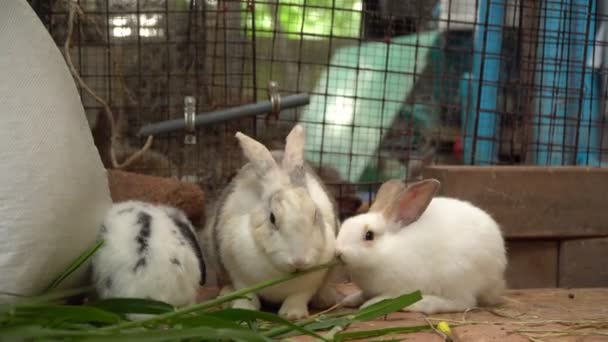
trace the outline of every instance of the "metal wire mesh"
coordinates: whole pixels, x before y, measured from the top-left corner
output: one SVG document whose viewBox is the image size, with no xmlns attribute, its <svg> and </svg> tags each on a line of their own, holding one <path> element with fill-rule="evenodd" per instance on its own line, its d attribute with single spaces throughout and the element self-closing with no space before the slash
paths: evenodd
<svg viewBox="0 0 608 342">
<path fill-rule="evenodd" d="M 268 81 L 278 81 L 282 93 L 308 92 L 312 95 L 309 107 L 282 111 L 278 119 L 262 117 L 227 122 L 202 128 L 198 133 L 198 145 L 183 145 L 183 131 L 157 137 L 154 147 L 133 169 L 140 172 L 174 176 L 197 182 L 211 194 L 222 187 L 242 162 L 233 134 L 237 129 L 252 135 L 270 147 L 281 148 L 286 134 L 296 121 L 307 126 L 308 160 L 319 167 L 327 182 L 349 185 L 335 188 L 336 195 L 356 208 L 355 193 L 363 191 L 372 193 L 379 181 L 395 177 L 414 177 L 424 162 L 483 165 L 512 164 L 602 166 L 608 147 L 604 136 L 606 87 L 604 65 L 606 7 L 603 2 L 575 0 L 268 0 L 264 1 L 196 0 L 79 0 L 84 16 L 79 15 L 70 53 L 82 78 L 102 97 L 110 102 L 121 125 L 125 151 L 144 142 L 133 134 L 145 123 L 183 117 L 183 96 L 196 96 L 199 113 L 266 99 Z M 30 1 L 59 45 L 66 40 L 66 1 Z M 85 93 L 81 95 L 99 144 L 105 138 L 99 104 Z"/>
</svg>

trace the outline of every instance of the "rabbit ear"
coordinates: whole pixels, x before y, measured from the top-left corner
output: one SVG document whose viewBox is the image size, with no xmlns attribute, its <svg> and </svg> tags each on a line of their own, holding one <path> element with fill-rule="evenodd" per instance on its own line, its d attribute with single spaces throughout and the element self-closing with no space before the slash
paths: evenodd
<svg viewBox="0 0 608 342">
<path fill-rule="evenodd" d="M 245 156 L 249 162 L 253 165 L 255 171 L 259 176 L 266 177 L 271 171 L 279 169 L 270 152 L 263 144 L 240 132 L 237 132 L 235 136 L 238 140 Z"/>
<path fill-rule="evenodd" d="M 304 128 L 298 124 L 291 130 L 286 139 L 285 151 L 282 163 L 282 167 L 288 174 L 292 182 L 297 184 L 304 183 L 304 157 L 305 135 Z"/>
<path fill-rule="evenodd" d="M 383 212 L 388 207 L 392 204 L 396 202 L 397 195 L 406 189 L 405 183 L 400 180 L 395 179 L 384 182 L 379 189 L 374 201 L 368 211 L 377 212 Z"/>
<path fill-rule="evenodd" d="M 430 203 L 433 197 L 439 188 L 440 182 L 435 179 L 428 179 L 414 183 L 413 183 L 400 193 L 393 204 L 387 207 L 385 211 L 385 216 L 395 222 L 399 223 L 400 227 L 404 227 L 418 220 Z"/>
</svg>

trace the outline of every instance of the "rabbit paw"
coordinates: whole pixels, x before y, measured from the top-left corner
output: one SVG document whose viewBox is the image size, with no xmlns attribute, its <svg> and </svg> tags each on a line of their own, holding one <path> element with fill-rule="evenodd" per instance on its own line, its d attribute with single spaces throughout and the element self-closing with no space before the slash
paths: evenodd
<svg viewBox="0 0 608 342">
<path fill-rule="evenodd" d="M 456 300 L 430 295 L 424 295 L 421 300 L 409 306 L 402 309 L 402 311 L 420 312 L 429 315 L 438 313 L 442 313 L 463 312 L 475 306 L 475 303 L 465 299 Z"/>
<path fill-rule="evenodd" d="M 307 305 L 308 300 L 299 296 L 292 296 L 285 299 L 278 313 L 283 318 L 289 320 L 296 320 L 308 317 L 309 314 Z"/>
<path fill-rule="evenodd" d="M 238 309 L 242 309 L 255 311 L 259 310 L 261 306 L 260 303 L 259 299 L 256 295 L 252 294 L 248 294 L 246 298 L 241 298 L 233 301 L 232 304 L 232 308 Z"/>
<path fill-rule="evenodd" d="M 354 293 L 347 296 L 341 300 L 340 305 L 340 306 L 344 307 L 353 308 L 359 307 L 364 301 L 363 293 L 360 291 L 355 293 Z"/>
</svg>

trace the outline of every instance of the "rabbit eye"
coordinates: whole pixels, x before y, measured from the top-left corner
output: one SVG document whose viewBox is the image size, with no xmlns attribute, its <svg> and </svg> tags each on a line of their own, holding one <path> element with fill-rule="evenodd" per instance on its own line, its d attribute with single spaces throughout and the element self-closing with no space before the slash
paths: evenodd
<svg viewBox="0 0 608 342">
<path fill-rule="evenodd" d="M 367 231 L 365 235 L 365 239 L 366 241 L 370 241 L 374 240 L 374 232 L 372 231 Z"/>
<path fill-rule="evenodd" d="M 273 213 L 271 211 L 270 216 L 270 222 L 274 225 L 275 225 L 276 219 Z"/>
</svg>

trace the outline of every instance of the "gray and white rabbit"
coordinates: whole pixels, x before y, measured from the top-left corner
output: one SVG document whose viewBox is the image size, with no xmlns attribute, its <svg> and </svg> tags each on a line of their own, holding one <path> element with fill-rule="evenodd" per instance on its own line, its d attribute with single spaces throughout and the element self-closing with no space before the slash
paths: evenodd
<svg viewBox="0 0 608 342">
<path fill-rule="evenodd" d="M 162 301 L 177 307 L 195 304 L 200 285 L 205 283 L 206 270 L 202 252 L 197 236 L 190 222 L 181 210 L 168 206 L 151 204 L 138 201 L 126 201 L 121 203 L 114 204 L 107 214 L 98 234 L 105 242 L 92 258 L 93 279 L 97 292 L 101 298 L 144 298 Z"/>
<path fill-rule="evenodd" d="M 424 298 L 404 310 L 431 313 L 464 311 L 481 304 L 497 304 L 505 287 L 504 273 L 507 263 L 504 241 L 499 227 L 489 214 L 468 202 L 452 198 L 440 197 L 433 198 L 440 184 L 438 180 L 428 179 L 405 186 L 400 180 L 387 181 L 381 187 L 375 200 L 368 213 L 349 218 L 341 225 L 336 244 L 337 255 L 344 263 L 354 282 L 362 290 L 344 299 L 343 305 L 365 307 L 385 299 L 420 290 Z"/>
<path fill-rule="evenodd" d="M 217 205 L 203 232 L 204 236 L 206 258 L 219 274 L 219 281 L 223 293 L 248 287 L 261 282 L 331 261 L 334 257 L 334 248 L 338 225 L 335 204 L 320 180 L 304 160 L 305 135 L 303 127 L 296 125 L 288 135 L 284 151 L 269 151 L 264 145 L 240 132 L 236 136 L 248 163 L 241 168 L 221 196 Z M 260 298 L 270 303 L 281 304 L 279 315 L 288 319 L 306 318 L 311 300 L 329 305 L 335 302 L 337 293 L 331 285 L 330 271 L 321 270 L 262 290 L 245 298 L 233 302 L 232 307 L 260 310 Z"/>
</svg>

